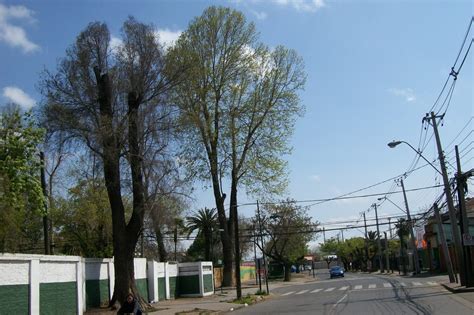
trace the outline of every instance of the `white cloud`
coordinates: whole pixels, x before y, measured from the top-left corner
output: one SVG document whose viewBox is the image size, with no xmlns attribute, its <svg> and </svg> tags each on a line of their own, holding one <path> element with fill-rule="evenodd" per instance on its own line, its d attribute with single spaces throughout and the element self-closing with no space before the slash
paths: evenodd
<svg viewBox="0 0 474 315">
<path fill-rule="evenodd" d="M 120 38 L 113 36 L 111 36 L 110 43 L 110 49 L 114 52 L 116 52 L 118 48 L 122 46 L 123 44 L 122 38 L 121 40 Z"/>
<path fill-rule="evenodd" d="M 279 5 L 284 6 L 290 6 L 299 11 L 314 12 L 320 9 L 325 6 L 325 4 L 324 0 L 271 0 L 274 2 Z"/>
<path fill-rule="evenodd" d="M 39 46 L 28 39 L 25 31 L 22 27 L 11 24 L 11 20 L 17 20 L 30 23 L 34 22 L 33 16 L 34 12 L 23 6 L 19 5 L 6 6 L 0 3 L 0 41 L 2 41 L 13 47 L 19 47 L 26 53 L 30 53 L 39 50 Z"/>
<path fill-rule="evenodd" d="M 406 102 L 412 102 L 416 100 L 416 97 L 413 90 L 409 88 L 400 89 L 398 88 L 390 88 L 388 91 L 392 94 L 396 96 L 399 96 L 404 98 Z"/>
<path fill-rule="evenodd" d="M 166 49 L 173 46 L 175 41 L 178 39 L 182 32 L 183 31 L 177 30 L 179 31 L 173 31 L 167 28 L 163 29 L 160 29 L 156 30 L 155 34 L 159 40 L 159 41 L 165 48 Z"/>
<path fill-rule="evenodd" d="M 252 14 L 259 20 L 265 20 L 267 17 L 268 16 L 266 12 L 262 11 L 260 11 L 250 10 L 251 14 Z"/>
<path fill-rule="evenodd" d="M 19 105 L 26 110 L 28 110 L 35 106 L 36 103 L 37 102 L 21 89 L 17 87 L 13 86 L 8 86 L 3 89 L 3 96 L 8 99 L 12 102 Z"/>
<path fill-rule="evenodd" d="M 321 177 L 318 175 L 313 175 L 309 177 L 311 178 L 310 179 L 316 182 L 320 182 L 321 181 Z"/>
</svg>

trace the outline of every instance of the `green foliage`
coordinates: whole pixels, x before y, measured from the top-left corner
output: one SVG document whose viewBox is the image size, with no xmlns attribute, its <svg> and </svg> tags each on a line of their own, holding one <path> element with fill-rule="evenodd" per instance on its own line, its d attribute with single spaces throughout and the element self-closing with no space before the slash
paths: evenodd
<svg viewBox="0 0 474 315">
<path fill-rule="evenodd" d="M 253 23 L 249 23 L 241 12 L 224 7 L 209 7 L 198 17 L 192 21 L 187 29 L 168 53 L 167 72 L 174 73 L 178 67 L 187 69 L 183 84 L 175 88 L 171 96 L 180 109 L 181 129 L 185 133 L 186 145 L 182 153 L 187 163 L 188 170 L 202 179 L 208 181 L 210 171 L 223 176 L 233 176 L 236 185 L 241 184 L 245 185 L 249 192 L 267 192 L 280 194 L 286 188 L 287 180 L 285 173 L 286 163 L 282 157 L 290 152 L 288 144 L 292 132 L 296 117 L 303 113 L 303 108 L 299 101 L 298 92 L 303 89 L 306 77 L 302 60 L 293 50 L 280 46 L 271 49 L 258 41 L 258 34 Z"/>
<path fill-rule="evenodd" d="M 39 238 L 38 231 L 41 227 L 41 216 L 45 211 L 44 200 L 40 179 L 40 166 L 38 145 L 43 141 L 44 131 L 37 127 L 29 112 L 21 114 L 18 108 L 12 107 L 0 114 L 0 219 L 2 223 L 0 227 L 0 250 L 16 251 L 20 249 L 18 244 L 26 240 L 30 246 L 35 246 Z"/>
<path fill-rule="evenodd" d="M 265 253 L 276 262 L 283 264 L 287 266 L 297 262 L 308 252 L 307 243 L 311 241 L 315 235 L 315 231 L 317 227 L 317 223 L 312 222 L 312 218 L 307 215 L 307 209 L 299 206 L 292 200 L 288 199 L 278 204 L 269 204 L 265 206 L 263 211 L 264 223 L 264 233 L 268 235 L 269 239 L 266 243 Z"/>
<path fill-rule="evenodd" d="M 44 131 L 36 126 L 32 118 L 30 113 L 21 114 L 18 109 L 14 109 L 10 112 L 5 112 L 0 115 L 0 173 L 1 187 L 0 202 L 17 210 L 27 207 L 42 214 L 44 210 L 44 197 L 42 191 L 40 180 L 40 164 L 38 154 L 39 153 L 38 146 L 42 141 L 44 135 Z"/>
<path fill-rule="evenodd" d="M 203 237 L 202 233 L 198 233 L 195 238 L 193 242 L 189 247 L 186 252 L 186 256 L 189 261 L 201 261 L 205 260 L 205 246 L 206 246 L 204 237 Z"/>
<path fill-rule="evenodd" d="M 368 249 L 368 256 L 367 258 L 365 247 L 365 239 L 362 237 L 355 237 L 347 239 L 343 242 L 340 242 L 334 238 L 327 240 L 320 248 L 323 253 L 323 256 L 332 255 L 337 255 L 338 257 L 344 264 L 346 269 L 349 269 L 349 265 L 352 261 L 352 268 L 357 269 L 363 269 L 367 268 L 367 260 L 373 260 L 377 252 L 377 233 L 370 231 L 368 233 L 367 245 Z M 388 254 L 396 253 L 399 247 L 399 242 L 394 240 L 388 240 L 388 248 L 386 248 L 384 244 L 384 254 L 388 249 Z"/>
<path fill-rule="evenodd" d="M 111 211 L 106 189 L 102 180 L 80 179 L 74 187 L 69 190 L 68 198 L 57 202 L 59 208 L 54 211 L 53 215 L 56 229 L 60 231 L 56 238 L 55 242 L 59 252 L 72 255 L 80 255 L 86 257 L 112 257 L 112 234 Z"/>
<path fill-rule="evenodd" d="M 209 261 L 215 257 L 211 257 L 212 246 L 215 244 L 214 239 L 218 239 L 216 232 L 218 229 L 217 213 L 215 209 L 204 208 L 199 210 L 192 215 L 186 218 L 187 223 L 186 228 L 188 231 L 188 236 L 195 231 L 198 232 L 195 240 L 188 251 L 188 255 L 199 259 L 200 258 Z"/>
</svg>

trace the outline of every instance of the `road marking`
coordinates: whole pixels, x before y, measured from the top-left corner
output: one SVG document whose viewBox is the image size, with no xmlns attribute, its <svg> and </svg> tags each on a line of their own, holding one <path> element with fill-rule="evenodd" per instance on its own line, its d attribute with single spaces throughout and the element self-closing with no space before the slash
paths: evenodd
<svg viewBox="0 0 474 315">
<path fill-rule="evenodd" d="M 298 295 L 303 294 L 309 291 L 310 290 L 303 290 L 297 293 L 296 294 Z"/>
<path fill-rule="evenodd" d="M 325 290 L 325 292 L 329 292 L 334 290 L 336 288 L 333 287 L 331 288 L 329 288 Z"/>
<path fill-rule="evenodd" d="M 393 286 L 389 283 L 383 283 L 383 286 L 386 288 L 390 288 Z"/>
<path fill-rule="evenodd" d="M 367 287 L 370 289 L 372 289 L 376 288 L 376 284 L 371 284 Z"/>
<path fill-rule="evenodd" d="M 342 298 L 338 300 L 334 306 L 333 305 L 332 310 L 334 310 L 340 302 L 342 302 L 347 296 L 347 294 L 345 294 Z"/>
<path fill-rule="evenodd" d="M 353 288 L 356 290 L 358 290 L 362 289 L 362 285 L 357 285 Z"/>
<path fill-rule="evenodd" d="M 341 291 L 346 290 L 350 287 L 348 286 L 344 286 L 339 289 Z"/>
<path fill-rule="evenodd" d="M 310 292 L 311 293 L 316 293 L 322 290 L 321 288 L 317 289 L 316 289 Z"/>
<path fill-rule="evenodd" d="M 401 287 L 406 287 L 406 283 L 402 282 L 399 283 Z"/>
<path fill-rule="evenodd" d="M 282 296 L 285 296 L 295 293 L 295 291 L 292 291 L 282 294 Z"/>
<path fill-rule="evenodd" d="M 433 286 L 438 284 L 435 282 L 427 282 L 428 285 L 432 285 Z"/>
<path fill-rule="evenodd" d="M 420 286 L 423 285 L 419 282 L 413 282 L 411 283 L 415 286 Z"/>
</svg>

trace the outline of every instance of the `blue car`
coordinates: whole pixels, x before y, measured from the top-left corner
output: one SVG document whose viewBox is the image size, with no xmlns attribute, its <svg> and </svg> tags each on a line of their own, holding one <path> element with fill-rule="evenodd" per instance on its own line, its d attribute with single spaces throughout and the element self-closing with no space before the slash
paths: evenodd
<svg viewBox="0 0 474 315">
<path fill-rule="evenodd" d="M 344 277 L 344 269 L 339 266 L 334 266 L 333 268 L 332 266 L 329 272 L 330 272 L 330 277 L 331 279 L 335 277 Z"/>
</svg>

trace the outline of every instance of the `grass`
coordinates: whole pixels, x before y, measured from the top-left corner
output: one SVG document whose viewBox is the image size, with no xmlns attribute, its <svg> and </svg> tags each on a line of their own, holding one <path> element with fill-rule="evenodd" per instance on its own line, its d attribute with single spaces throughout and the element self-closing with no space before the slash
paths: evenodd
<svg viewBox="0 0 474 315">
<path fill-rule="evenodd" d="M 231 302 L 233 303 L 240 304 L 244 304 L 251 305 L 263 300 L 264 300 L 263 296 L 267 296 L 269 294 L 265 291 L 257 291 L 256 294 L 248 294 L 240 299 L 236 299 Z"/>
<path fill-rule="evenodd" d="M 260 296 L 265 296 L 269 294 L 264 290 L 259 290 L 254 294 Z"/>
</svg>

